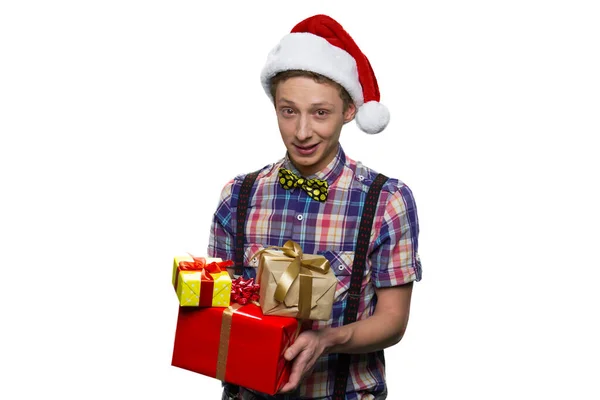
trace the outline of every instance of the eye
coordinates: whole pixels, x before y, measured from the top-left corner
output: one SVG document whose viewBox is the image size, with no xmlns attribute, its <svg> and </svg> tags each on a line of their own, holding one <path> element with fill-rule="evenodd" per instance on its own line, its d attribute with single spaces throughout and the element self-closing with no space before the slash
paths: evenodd
<svg viewBox="0 0 600 400">
<path fill-rule="evenodd" d="M 329 113 L 329 111 L 327 110 L 319 109 L 321 110 L 317 110 L 316 114 L 320 117 L 324 117 L 328 115 Z"/>
<path fill-rule="evenodd" d="M 289 115 L 293 115 L 294 111 L 294 110 L 288 107 L 285 107 L 281 109 L 281 113 L 284 115 L 288 116 Z"/>
</svg>

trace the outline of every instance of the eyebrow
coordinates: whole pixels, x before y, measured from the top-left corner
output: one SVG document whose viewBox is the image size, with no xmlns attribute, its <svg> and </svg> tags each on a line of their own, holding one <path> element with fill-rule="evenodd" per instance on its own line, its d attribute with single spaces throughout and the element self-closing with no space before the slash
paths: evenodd
<svg viewBox="0 0 600 400">
<path fill-rule="evenodd" d="M 325 106 L 335 106 L 331 103 L 327 102 L 319 102 L 315 103 L 312 103 L 311 105 L 312 107 Z M 280 98 L 276 100 L 278 101 L 276 102 L 282 102 L 294 105 L 295 103 L 292 101 L 288 99 L 284 98 Z"/>
</svg>

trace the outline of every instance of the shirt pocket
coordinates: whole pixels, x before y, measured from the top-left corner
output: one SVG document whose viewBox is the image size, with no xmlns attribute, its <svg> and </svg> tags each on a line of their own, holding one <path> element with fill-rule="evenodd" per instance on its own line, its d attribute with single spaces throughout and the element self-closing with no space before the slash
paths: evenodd
<svg viewBox="0 0 600 400">
<path fill-rule="evenodd" d="M 341 300 L 344 295 L 349 289 L 352 272 L 352 267 L 355 253 L 352 251 L 331 251 L 327 250 L 318 252 L 316 253 L 326 258 L 329 262 L 332 270 L 338 281 L 334 297 L 336 301 Z"/>
<path fill-rule="evenodd" d="M 258 258 L 254 256 L 265 247 L 260 244 L 256 243 L 249 243 L 244 246 L 243 263 L 243 276 L 245 279 L 250 278 L 255 278 L 258 265 Z M 233 280 L 235 274 L 235 266 L 231 266 L 226 268 Z"/>
<path fill-rule="evenodd" d="M 244 248 L 244 267 L 250 267 L 257 268 L 259 264 L 259 257 L 255 257 L 257 253 L 266 247 L 259 243 L 247 243 Z"/>
</svg>

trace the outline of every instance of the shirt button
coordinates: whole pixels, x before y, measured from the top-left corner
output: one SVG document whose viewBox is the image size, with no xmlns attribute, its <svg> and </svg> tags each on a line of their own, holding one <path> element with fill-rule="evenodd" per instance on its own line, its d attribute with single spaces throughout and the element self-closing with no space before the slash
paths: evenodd
<svg viewBox="0 0 600 400">
<path fill-rule="evenodd" d="M 364 180 L 364 176 L 362 175 L 358 175 L 358 179 L 359 181 L 363 181 Z"/>
<path fill-rule="evenodd" d="M 303 215 L 299 214 L 301 215 L 297 215 L 297 219 L 300 221 L 304 220 L 303 219 Z"/>
<path fill-rule="evenodd" d="M 342 271 L 344 268 L 345 267 L 341 264 L 338 266 L 338 270 Z"/>
</svg>

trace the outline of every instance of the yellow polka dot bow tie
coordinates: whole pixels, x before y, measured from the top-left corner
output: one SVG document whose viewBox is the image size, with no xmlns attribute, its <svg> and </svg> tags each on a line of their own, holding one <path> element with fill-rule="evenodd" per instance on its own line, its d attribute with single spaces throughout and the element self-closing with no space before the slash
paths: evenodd
<svg viewBox="0 0 600 400">
<path fill-rule="evenodd" d="M 287 169 L 281 168 L 278 174 L 279 178 L 279 182 L 283 188 L 287 190 L 299 187 L 302 189 L 313 199 L 320 202 L 324 202 L 327 198 L 328 190 L 328 185 L 327 181 L 316 179 L 307 179 L 303 177 L 299 177 L 291 171 Z"/>
</svg>

